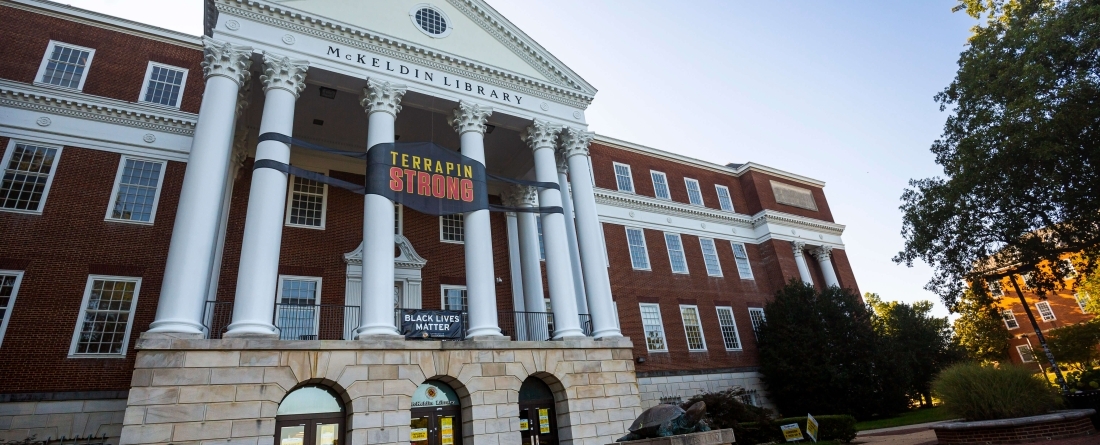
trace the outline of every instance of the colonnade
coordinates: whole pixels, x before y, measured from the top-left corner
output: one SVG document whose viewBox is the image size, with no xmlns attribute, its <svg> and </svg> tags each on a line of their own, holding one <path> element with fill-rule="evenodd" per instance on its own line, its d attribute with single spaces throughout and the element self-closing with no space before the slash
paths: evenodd
<svg viewBox="0 0 1100 445">
<path fill-rule="evenodd" d="M 818 261 L 825 283 L 825 287 L 834 286 L 840 287 L 831 259 L 831 255 L 832 247 L 822 245 L 810 250 L 812 256 Z M 791 243 L 797 268 L 801 279 L 805 284 L 814 285 L 804 254 L 807 246 L 806 243 L 796 241 Z"/>
<path fill-rule="evenodd" d="M 560 188 L 524 189 L 521 206 L 565 207 L 565 213 L 523 213 L 518 217 L 525 300 L 542 309 L 542 285 L 535 217 L 542 220 L 549 290 L 555 322 L 554 339 L 584 336 L 578 315 L 583 308 L 591 315 L 595 338 L 621 336 L 615 317 L 590 174 L 588 148 L 592 133 L 535 119 L 521 136 L 535 157 L 535 181 L 560 184 Z M 191 335 L 203 335 L 202 318 L 218 236 L 220 208 L 227 181 L 238 92 L 248 76 L 253 49 L 204 38 L 205 56 L 202 64 L 206 87 L 180 197 L 156 319 L 149 332 Z M 232 319 L 225 337 L 276 337 L 277 329 L 272 325 L 286 199 L 288 174 L 271 168 L 253 171 Z M 394 275 L 393 238 L 394 205 L 384 197 L 369 194 L 364 196 L 363 267 L 360 326 L 354 331 L 357 339 L 399 337 L 394 321 L 393 292 Z M 464 214 L 464 227 L 468 321 L 467 338 L 486 339 L 503 338 L 497 319 L 497 303 L 490 219 L 487 209 Z M 308 62 L 264 52 L 264 73 L 261 77 L 265 98 L 259 133 L 272 132 L 292 136 L 295 103 L 305 84 Z M 394 141 L 394 124 L 400 112 L 405 86 L 369 78 L 360 102 L 368 116 L 367 147 Z M 462 155 L 485 164 L 484 135 L 492 107 L 461 101 L 449 120 L 459 136 Z M 256 157 L 289 164 L 290 145 L 270 140 L 258 143 Z"/>
</svg>

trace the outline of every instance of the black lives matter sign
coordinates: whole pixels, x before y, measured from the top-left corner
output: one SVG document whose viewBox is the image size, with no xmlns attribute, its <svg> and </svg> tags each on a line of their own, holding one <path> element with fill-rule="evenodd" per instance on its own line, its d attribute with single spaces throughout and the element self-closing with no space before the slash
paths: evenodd
<svg viewBox="0 0 1100 445">
<path fill-rule="evenodd" d="M 406 309 L 401 312 L 401 324 L 402 332 L 406 339 L 462 339 L 464 331 L 464 322 L 462 312 L 458 311 L 425 310 L 415 309 Z"/>
</svg>

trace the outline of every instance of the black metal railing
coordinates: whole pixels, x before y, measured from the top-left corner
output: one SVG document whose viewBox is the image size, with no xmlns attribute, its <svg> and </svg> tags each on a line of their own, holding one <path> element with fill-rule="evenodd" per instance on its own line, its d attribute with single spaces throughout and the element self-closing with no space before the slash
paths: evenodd
<svg viewBox="0 0 1100 445">
<path fill-rule="evenodd" d="M 287 340 L 338 340 L 348 338 L 348 328 L 353 329 L 359 327 L 360 306 L 334 305 L 323 304 L 319 305 L 282 303 L 276 303 L 274 312 L 273 323 L 279 332 L 280 339 Z"/>
<path fill-rule="evenodd" d="M 500 312 L 498 321 L 503 334 L 510 337 L 516 341 L 545 341 L 553 338 L 555 327 L 553 314 L 549 312 L 533 312 L 516 311 L 512 312 Z M 592 329 L 591 318 L 589 314 L 579 314 L 580 327 L 586 336 L 592 336 Z"/>
<path fill-rule="evenodd" d="M 233 302 L 223 301 L 207 301 L 203 319 L 207 334 L 207 338 L 212 339 L 221 339 L 228 326 L 232 320 Z"/>
</svg>

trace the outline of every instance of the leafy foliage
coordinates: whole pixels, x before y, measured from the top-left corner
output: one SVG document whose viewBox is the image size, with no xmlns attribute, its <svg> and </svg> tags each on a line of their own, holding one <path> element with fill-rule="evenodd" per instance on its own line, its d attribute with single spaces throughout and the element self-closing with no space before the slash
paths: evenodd
<svg viewBox="0 0 1100 445">
<path fill-rule="evenodd" d="M 1060 364 L 1067 365 L 1071 368 L 1079 371 L 1090 368 L 1100 357 L 1100 320 L 1096 319 L 1091 321 L 1060 327 L 1049 331 L 1045 334 L 1049 348 Z M 1046 362 L 1046 357 L 1042 354 L 1035 354 L 1036 359 Z"/>
<path fill-rule="evenodd" d="M 1075 390 L 1086 391 L 1100 390 L 1100 368 L 1092 368 L 1083 370 L 1071 371 L 1066 374 L 1067 383 Z"/>
<path fill-rule="evenodd" d="M 998 367 L 988 366 L 972 363 L 962 363 L 951 366 L 941 373 L 933 384 L 933 391 L 949 411 L 968 420 L 988 420 L 1021 417 L 1044 414 L 1057 406 L 1059 399 L 1048 384 L 1030 370 L 1020 367 L 1009 365 Z"/>
<path fill-rule="evenodd" d="M 980 297 L 988 297 L 983 279 L 1030 271 L 1027 286 L 1041 295 L 1064 282 L 1065 268 L 1038 267 L 1041 263 L 1056 264 L 1064 253 L 1081 253 L 1082 271 L 1094 271 L 1100 242 L 1100 56 L 1100 3 L 1086 0 L 960 0 L 970 14 L 994 12 L 997 18 L 976 29 L 967 49 L 960 55 L 958 75 L 936 98 L 942 109 L 953 109 L 941 137 L 931 148 L 945 176 L 912 181 L 902 197 L 904 249 L 894 259 L 909 266 L 918 259 L 933 266 L 936 272 L 927 288 L 937 293 L 952 308 L 971 282 Z"/>
<path fill-rule="evenodd" d="M 740 398 L 746 394 L 743 389 L 733 388 L 720 392 L 699 394 L 682 403 L 681 407 L 685 410 L 693 404 L 700 401 L 704 402 L 706 406 L 706 420 L 711 429 L 722 429 L 729 428 L 734 429 L 734 433 L 739 443 L 753 444 L 771 442 L 779 439 L 779 424 L 775 422 L 770 410 L 742 403 Z"/>
<path fill-rule="evenodd" d="M 952 342 L 952 334 L 949 322 L 947 317 L 939 318 L 931 316 L 933 305 L 930 301 L 920 301 L 910 304 L 895 301 L 885 302 L 878 294 L 866 293 L 863 298 L 874 311 L 873 326 L 879 336 L 889 343 L 889 349 L 894 360 L 898 361 L 898 369 L 904 373 L 908 398 L 919 401 L 922 406 L 932 404 L 931 385 L 934 378 L 938 373 L 949 365 L 962 359 L 966 354 Z"/>
<path fill-rule="evenodd" d="M 766 322 L 759 328 L 758 337 L 762 378 L 770 397 L 784 414 L 813 413 L 848 414 L 861 418 L 897 413 L 907 408 L 906 381 L 899 362 L 891 354 L 891 344 L 876 333 L 872 325 L 872 314 L 859 298 L 848 290 L 834 287 L 819 292 L 811 286 L 792 279 L 765 308 Z"/>
<path fill-rule="evenodd" d="M 984 303 L 972 293 L 967 291 L 952 310 L 960 315 L 953 323 L 954 331 L 954 342 L 960 346 L 972 360 L 980 362 L 998 362 L 1003 361 L 1009 352 L 1010 345 L 1009 341 L 1011 337 L 997 308 L 991 304 Z"/>
</svg>

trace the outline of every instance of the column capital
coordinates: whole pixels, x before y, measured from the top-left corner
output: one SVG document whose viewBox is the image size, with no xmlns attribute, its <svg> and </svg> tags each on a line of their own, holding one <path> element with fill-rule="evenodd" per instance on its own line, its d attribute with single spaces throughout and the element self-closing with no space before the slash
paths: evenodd
<svg viewBox="0 0 1100 445">
<path fill-rule="evenodd" d="M 578 155 L 589 156 L 589 145 L 595 134 L 594 132 L 583 131 L 572 127 L 565 127 L 560 134 L 560 146 L 559 150 L 563 159 Z"/>
<path fill-rule="evenodd" d="M 792 249 L 796 257 L 802 255 L 806 245 L 804 242 L 798 241 L 792 241 L 791 243 Z"/>
<path fill-rule="evenodd" d="M 238 94 L 235 112 L 235 118 L 240 119 L 246 109 L 250 106 L 251 100 L 252 79 L 251 76 L 246 76 L 242 85 L 238 90 Z"/>
<path fill-rule="evenodd" d="M 554 148 L 556 139 L 562 128 L 561 125 L 535 119 L 532 124 L 525 129 L 521 134 L 521 139 L 528 144 L 532 150 L 536 150 L 544 148 Z"/>
<path fill-rule="evenodd" d="M 402 108 L 400 102 L 406 92 L 406 86 L 401 84 L 391 84 L 390 82 L 371 79 L 367 79 L 368 86 L 364 88 L 360 103 L 368 114 L 376 112 L 385 112 L 390 114 L 396 118 L 396 114 L 400 112 Z"/>
<path fill-rule="evenodd" d="M 566 174 L 568 171 L 568 157 L 564 155 L 564 153 L 558 150 L 556 158 L 557 170 L 559 174 Z M 565 191 L 563 189 L 563 194 Z"/>
<path fill-rule="evenodd" d="M 260 78 L 265 93 L 272 89 L 282 89 L 292 93 L 296 99 L 305 87 L 306 73 L 309 67 L 308 61 L 298 60 L 268 52 L 264 56 L 264 73 Z"/>
<path fill-rule="evenodd" d="M 205 80 L 218 75 L 236 82 L 239 88 L 250 75 L 249 69 L 252 62 L 251 58 L 253 51 L 252 47 L 236 45 L 226 42 L 219 41 L 208 37 L 202 37 L 204 49 L 204 58 L 201 64 Z"/>
<path fill-rule="evenodd" d="M 474 103 L 468 102 L 464 100 L 460 100 L 459 105 L 453 110 L 453 114 L 448 121 L 459 135 L 468 132 L 476 132 L 482 135 L 485 135 L 487 119 L 493 112 L 493 108 Z"/>
<path fill-rule="evenodd" d="M 829 261 L 832 247 L 828 246 L 821 246 L 816 249 L 811 250 L 811 254 L 820 262 Z"/>
</svg>

